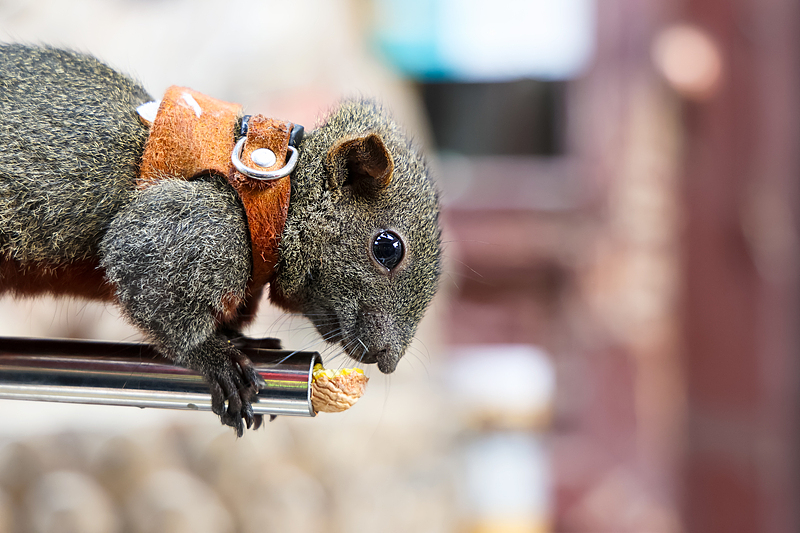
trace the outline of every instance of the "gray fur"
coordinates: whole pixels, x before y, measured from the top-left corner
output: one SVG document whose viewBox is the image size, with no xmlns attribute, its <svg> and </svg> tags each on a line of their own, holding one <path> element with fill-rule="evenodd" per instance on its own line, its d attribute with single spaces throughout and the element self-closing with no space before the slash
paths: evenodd
<svg viewBox="0 0 800 533">
<path fill-rule="evenodd" d="M 118 301 L 132 322 L 151 335 L 161 348 L 181 364 L 205 370 L 192 354 L 220 327 L 214 317 L 223 311 L 222 302 L 229 296 L 243 300 L 250 272 L 251 256 L 246 218 L 235 193 L 223 178 L 209 178 L 205 180 L 164 180 L 141 191 L 115 216 L 101 243 L 101 263 L 109 280 L 116 285 Z"/>
<path fill-rule="evenodd" d="M 85 55 L 49 48 L 0 44 L 0 293 L 14 290 L 14 285 L 1 277 L 11 268 L 34 272 L 87 261 L 96 263 L 115 290 L 115 297 L 127 317 L 153 340 L 165 355 L 204 374 L 210 384 L 214 411 L 241 435 L 245 425 L 261 424 L 249 406 L 260 379 L 232 341 L 254 307 L 255 296 L 246 293 L 252 262 L 246 215 L 237 194 L 224 179 L 208 175 L 191 181 L 168 179 L 138 191 L 134 185 L 148 131 L 136 117 L 135 106 L 152 99 L 139 84 Z M 289 211 L 281 243 L 276 278 L 269 290 L 272 301 L 287 309 L 305 313 L 330 342 L 338 342 L 353 359 L 377 364 L 382 371 L 391 373 L 413 337 L 417 325 L 436 290 L 440 269 L 440 238 L 437 195 L 423 158 L 384 111 L 370 101 L 349 101 L 333 112 L 324 125 L 308 134 L 301 145 L 298 167 L 293 175 Z M 326 158 L 337 141 L 377 133 L 393 159 L 394 173 L 388 186 L 376 190 L 352 187 L 347 165 L 326 165 Z M 371 244 L 377 232 L 389 229 L 403 237 L 407 256 L 391 273 L 371 259 Z M 230 301 L 241 304 L 231 317 Z"/>
<path fill-rule="evenodd" d="M 34 48 L 21 45 L 2 45 L 0 56 L 0 253 L 25 263 L 46 263 L 53 266 L 96 256 L 99 240 L 115 212 L 130 200 L 138 163 L 149 131 L 135 117 L 135 107 L 152 99 L 141 86 L 92 58 L 50 48 Z"/>
<path fill-rule="evenodd" d="M 301 156 L 292 183 L 292 199 L 280 247 L 278 275 L 272 290 L 287 298 L 314 323 L 321 334 L 341 343 L 354 359 L 377 364 L 383 372 L 392 372 L 413 337 L 418 323 L 436 291 L 440 272 L 440 238 L 438 197 L 425 162 L 418 149 L 409 142 L 386 112 L 371 101 L 350 101 L 342 104 L 323 125 L 308 136 L 301 145 Z M 347 176 L 335 176 L 324 164 L 324 155 L 341 139 L 366 135 L 370 133 L 379 134 L 392 156 L 395 171 L 388 187 L 373 194 L 361 195 L 342 183 Z M 370 248 L 374 235 L 382 229 L 394 230 L 404 238 L 408 257 L 397 273 L 390 275 L 370 259 Z"/>
</svg>

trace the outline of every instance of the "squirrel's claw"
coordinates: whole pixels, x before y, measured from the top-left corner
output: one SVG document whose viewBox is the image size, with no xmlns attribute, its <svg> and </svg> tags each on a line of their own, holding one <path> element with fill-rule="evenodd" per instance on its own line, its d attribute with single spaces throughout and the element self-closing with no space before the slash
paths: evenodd
<svg viewBox="0 0 800 533">
<path fill-rule="evenodd" d="M 219 416 L 223 424 L 233 427 L 239 437 L 243 436 L 245 424 L 247 428 L 260 426 L 261 415 L 254 415 L 252 404 L 263 381 L 258 374 L 247 357 L 237 350 L 229 350 L 230 362 L 222 371 L 212 373 L 207 378 L 209 383 L 212 400 L 212 411 Z"/>
</svg>

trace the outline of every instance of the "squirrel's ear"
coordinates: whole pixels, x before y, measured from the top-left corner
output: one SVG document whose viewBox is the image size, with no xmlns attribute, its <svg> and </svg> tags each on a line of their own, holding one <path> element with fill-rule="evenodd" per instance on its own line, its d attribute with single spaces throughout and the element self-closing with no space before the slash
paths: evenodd
<svg viewBox="0 0 800 533">
<path fill-rule="evenodd" d="M 370 195 L 386 187 L 391 181 L 394 165 L 391 155 L 379 135 L 372 133 L 361 137 L 345 139 L 336 143 L 329 151 L 325 161 L 325 165 L 332 179 L 332 187 L 336 188 L 350 185 L 355 193 L 361 195 Z"/>
</svg>

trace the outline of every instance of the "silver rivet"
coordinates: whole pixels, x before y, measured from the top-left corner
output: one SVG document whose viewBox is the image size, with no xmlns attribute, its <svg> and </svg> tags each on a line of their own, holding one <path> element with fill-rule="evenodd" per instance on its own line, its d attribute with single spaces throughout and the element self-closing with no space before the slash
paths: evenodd
<svg viewBox="0 0 800 533">
<path fill-rule="evenodd" d="M 273 166 L 277 160 L 275 153 L 269 149 L 265 148 L 260 148 L 253 151 L 250 155 L 250 157 L 255 164 L 261 167 L 265 168 Z"/>
</svg>

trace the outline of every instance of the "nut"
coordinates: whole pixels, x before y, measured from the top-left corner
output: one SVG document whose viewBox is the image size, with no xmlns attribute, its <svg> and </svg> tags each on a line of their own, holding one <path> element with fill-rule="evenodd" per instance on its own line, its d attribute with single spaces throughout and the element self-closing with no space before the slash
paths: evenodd
<svg viewBox="0 0 800 533">
<path fill-rule="evenodd" d="M 348 409 L 353 406 L 364 393 L 368 379 L 361 369 L 355 369 L 325 370 L 321 364 L 316 364 L 313 370 L 311 389 L 311 397 L 312 407 L 315 412 L 340 412 Z"/>
</svg>

